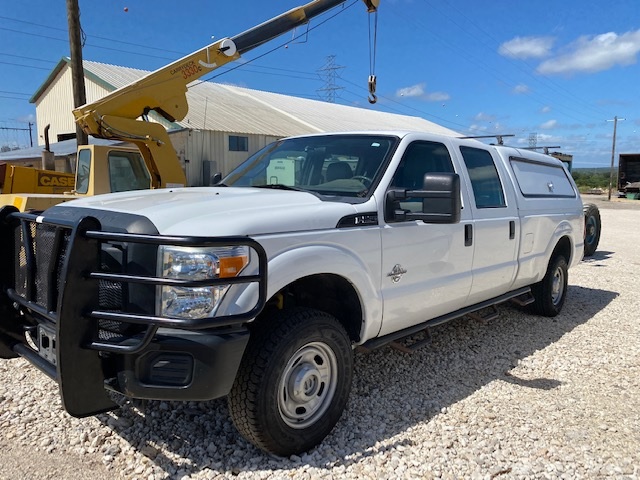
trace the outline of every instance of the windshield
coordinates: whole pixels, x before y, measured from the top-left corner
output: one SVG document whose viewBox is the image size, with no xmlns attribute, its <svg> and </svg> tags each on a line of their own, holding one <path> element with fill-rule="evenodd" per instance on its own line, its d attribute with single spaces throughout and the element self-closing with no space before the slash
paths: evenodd
<svg viewBox="0 0 640 480">
<path fill-rule="evenodd" d="M 229 186 L 299 189 L 326 195 L 354 197 L 362 197 L 367 195 L 371 186 L 377 181 L 385 161 L 393 150 L 398 141 L 397 137 L 380 135 L 325 135 L 281 140 L 266 147 L 252 156 L 223 179 L 222 183 Z"/>
</svg>

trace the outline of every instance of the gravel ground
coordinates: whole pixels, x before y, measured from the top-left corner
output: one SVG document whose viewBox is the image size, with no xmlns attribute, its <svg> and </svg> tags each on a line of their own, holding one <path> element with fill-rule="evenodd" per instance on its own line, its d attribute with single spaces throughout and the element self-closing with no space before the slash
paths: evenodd
<svg viewBox="0 0 640 480">
<path fill-rule="evenodd" d="M 123 402 L 119 411 L 85 419 L 74 419 L 62 411 L 55 384 L 22 359 L 0 362 L 0 479 L 136 478 L 141 479 L 215 479 L 470 478 L 474 479 L 541 478 L 640 478 L 640 327 L 638 320 L 640 283 L 637 235 L 640 218 L 640 202 L 607 202 L 589 197 L 599 205 L 604 226 L 597 254 L 570 271 L 569 295 L 562 314 L 554 319 L 531 316 L 512 306 L 500 306 L 500 318 L 490 321 L 461 319 L 433 330 L 433 344 L 410 355 L 388 348 L 356 356 L 356 372 L 349 407 L 332 433 L 319 447 L 305 455 L 280 458 L 265 455 L 242 439 L 230 424 L 224 400 L 203 403 Z"/>
</svg>

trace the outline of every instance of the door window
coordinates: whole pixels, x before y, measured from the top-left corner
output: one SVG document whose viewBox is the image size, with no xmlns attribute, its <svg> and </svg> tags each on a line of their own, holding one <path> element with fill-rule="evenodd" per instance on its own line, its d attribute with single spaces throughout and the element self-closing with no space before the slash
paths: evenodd
<svg viewBox="0 0 640 480">
<path fill-rule="evenodd" d="M 423 186 L 425 174 L 432 173 L 454 173 L 453 165 L 448 151 L 444 144 L 426 141 L 418 141 L 409 145 L 406 150 L 391 183 L 391 188 L 407 190 L 421 190 Z M 422 199 L 417 197 L 409 197 L 400 203 L 399 208 L 412 212 L 419 212 L 422 208 Z"/>
<path fill-rule="evenodd" d="M 476 206 L 478 209 L 485 208 L 495 208 L 506 207 L 504 191 L 493 158 L 489 152 L 485 150 L 471 147 L 461 146 L 460 150 L 467 168 L 472 185 Z"/>
<path fill-rule="evenodd" d="M 78 161 L 76 175 L 76 192 L 82 194 L 86 194 L 88 190 L 90 176 L 91 162 L 91 150 L 87 149 L 81 149 L 78 154 Z"/>
</svg>

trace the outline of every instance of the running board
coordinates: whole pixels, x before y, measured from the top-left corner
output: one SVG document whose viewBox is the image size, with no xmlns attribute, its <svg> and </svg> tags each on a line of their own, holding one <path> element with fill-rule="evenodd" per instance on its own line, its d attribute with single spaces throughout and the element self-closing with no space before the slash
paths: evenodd
<svg viewBox="0 0 640 480">
<path fill-rule="evenodd" d="M 492 305 L 486 308 L 478 310 L 474 312 L 468 313 L 467 316 L 477 321 L 486 322 L 497 319 L 499 315 L 496 305 Z"/>
<path fill-rule="evenodd" d="M 411 342 L 407 340 L 417 334 L 405 337 L 402 339 L 390 342 L 389 344 L 391 347 L 404 353 L 412 354 L 413 353 L 420 348 L 424 347 L 432 342 L 432 337 L 429 328 L 423 330 L 425 338 Z"/>
<path fill-rule="evenodd" d="M 401 330 L 379 337 L 369 340 L 359 347 L 361 350 L 370 351 L 394 342 L 397 344 L 403 345 L 398 341 L 416 334 L 424 330 L 473 313 L 520 297 L 531 296 L 530 304 L 533 300 L 531 293 L 530 287 L 523 287 L 492 299 L 473 305 L 464 308 Z M 410 347 L 405 347 L 411 354 L 416 349 L 428 343 L 425 340 L 415 342 L 420 345 L 413 348 L 414 343 Z M 430 335 L 426 338 L 430 339 Z"/>
<path fill-rule="evenodd" d="M 532 304 L 535 300 L 535 299 L 533 295 L 530 290 L 528 293 L 512 298 L 511 301 L 516 304 L 522 307 Z"/>
</svg>

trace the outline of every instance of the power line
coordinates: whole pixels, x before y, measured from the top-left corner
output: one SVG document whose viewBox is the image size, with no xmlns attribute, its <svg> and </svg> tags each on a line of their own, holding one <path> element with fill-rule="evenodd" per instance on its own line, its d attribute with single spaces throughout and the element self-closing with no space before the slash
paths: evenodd
<svg viewBox="0 0 640 480">
<path fill-rule="evenodd" d="M 244 63 L 234 66 L 223 72 L 211 76 L 205 79 L 199 81 L 193 84 L 192 87 L 208 81 L 235 70 L 256 60 L 262 58 L 291 43 L 305 36 L 310 32 L 318 28 L 341 13 L 343 13 L 356 4 L 359 0 L 355 0 L 343 8 L 314 26 L 310 26 L 307 24 L 308 27 L 304 34 L 294 35 L 292 39 L 277 46 L 251 59 L 247 59 Z"/>
<path fill-rule="evenodd" d="M 31 96 L 31 94 L 18 92 L 5 91 L 1 91 L 0 89 L 0 93 L 9 94 L 20 95 Z"/>
<path fill-rule="evenodd" d="M 551 79 L 548 75 L 538 74 L 553 86 L 563 91 L 570 96 L 582 103 L 583 105 L 599 115 L 606 115 L 605 112 L 594 107 L 583 99 L 579 98 L 570 91 Z M 456 15 L 463 17 L 477 29 L 492 40 L 498 47 L 502 44 L 499 41 L 479 25 L 464 14 L 464 12 L 459 9 L 445 0 L 445 4 L 456 11 Z M 541 83 L 540 78 L 529 71 L 520 68 L 518 63 L 507 58 L 505 59 L 526 73 L 535 80 Z M 532 70 L 535 70 L 534 67 L 524 60 L 520 60 Z M 493 53 L 495 53 L 494 49 L 485 44 Z M 466 29 L 461 28 L 466 34 Z"/>
<path fill-rule="evenodd" d="M 184 55 L 184 53 L 167 49 L 156 47 L 139 44 L 111 38 L 95 35 L 88 35 L 88 38 L 94 38 L 122 44 L 132 46 L 148 49 L 171 53 L 175 53 L 180 55 Z M 41 28 L 46 28 L 67 33 L 67 29 L 40 24 L 19 19 L 12 18 L 4 16 L 0 16 L 0 20 L 1 19 L 12 21 L 24 24 L 35 26 Z"/>
<path fill-rule="evenodd" d="M 134 52 L 115 48 L 102 46 L 88 43 L 85 43 L 84 46 L 89 47 L 112 51 L 134 55 L 143 56 L 147 58 L 155 58 L 165 60 L 173 60 L 173 58 L 161 56 L 159 56 L 141 52 Z M 8 31 L 14 33 L 42 38 L 56 41 L 61 42 L 68 43 L 68 39 L 62 39 L 46 35 L 33 33 L 29 32 L 25 32 L 4 27 L 0 27 L 0 30 Z"/>
<path fill-rule="evenodd" d="M 0 61 L 0 64 L 15 66 L 27 68 L 39 69 L 40 70 L 51 71 L 51 68 L 33 66 L 29 65 L 25 65 L 16 63 L 8 62 L 4 62 Z"/>
<path fill-rule="evenodd" d="M 383 95 L 378 95 L 378 97 L 387 101 L 401 106 L 406 110 L 410 110 L 432 118 L 441 122 L 456 126 L 457 127 L 463 127 L 465 132 L 469 132 L 468 127 L 469 126 L 456 123 L 444 118 L 437 116 L 425 111 L 406 105 L 391 98 Z M 363 90 L 367 90 L 365 88 L 350 81 L 342 77 L 339 78 L 343 81 L 356 87 Z M 402 114 L 403 113 L 395 108 L 395 111 Z M 387 109 L 390 106 L 385 105 Z M 361 99 L 363 97 L 357 96 Z"/>
<path fill-rule="evenodd" d="M 420 31 L 430 35 L 437 42 L 442 44 L 447 48 L 477 67 L 483 70 L 496 79 L 499 83 L 511 88 L 515 88 L 520 83 L 507 78 L 503 73 L 499 75 L 496 69 L 488 68 L 485 62 L 480 62 L 468 52 L 451 43 L 440 36 L 430 33 L 428 26 L 421 22 L 420 18 L 415 16 L 408 17 L 400 15 L 396 9 L 391 9 L 392 13 L 399 16 L 405 21 L 414 24 Z M 528 97 L 542 106 L 546 106 L 551 102 L 557 110 L 565 116 L 580 122 L 584 120 L 574 116 L 565 110 L 576 110 L 560 104 L 556 101 L 550 99 L 539 93 L 525 92 Z M 465 30 L 455 22 L 452 22 L 459 28 Z M 537 97 L 542 97 L 546 102 L 540 101 Z M 478 43 L 478 39 L 472 36 L 475 42 Z M 422 0 L 433 8 L 428 2 L 428 0 Z M 585 116 L 583 113 L 577 112 L 579 114 Z M 596 118 L 591 115 L 590 118 Z M 491 49 L 494 54 L 496 53 Z"/>
<path fill-rule="evenodd" d="M 23 55 L 17 55 L 5 53 L 0 52 L 0 56 L 5 56 L 22 59 L 26 60 L 30 60 L 47 63 L 55 64 L 56 62 L 51 61 L 51 60 L 40 59 L 31 57 L 27 57 Z"/>
</svg>

